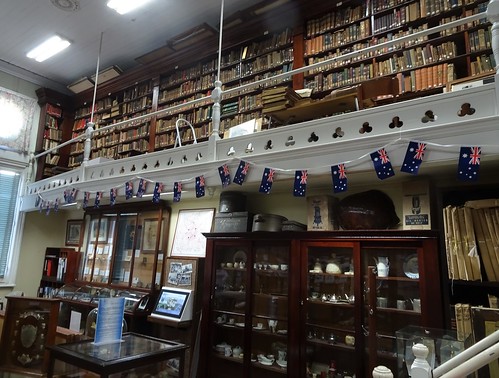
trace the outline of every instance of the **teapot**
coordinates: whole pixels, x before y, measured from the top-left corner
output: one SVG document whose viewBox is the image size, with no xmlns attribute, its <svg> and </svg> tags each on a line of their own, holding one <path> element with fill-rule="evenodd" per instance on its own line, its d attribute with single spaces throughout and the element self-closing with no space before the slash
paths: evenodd
<svg viewBox="0 0 499 378">
<path fill-rule="evenodd" d="M 326 266 L 326 272 L 332 274 L 338 274 L 342 273 L 342 271 L 336 258 L 335 254 L 332 254 L 332 258 L 331 258 Z"/>
<path fill-rule="evenodd" d="M 384 257 L 380 256 L 380 257 L 374 259 L 376 263 L 377 273 L 379 277 L 387 277 L 389 272 L 389 261 L 388 257 Z"/>
<path fill-rule="evenodd" d="M 235 346 L 237 347 L 234 347 L 232 351 L 232 355 L 235 357 L 240 357 L 240 356 L 242 352 L 242 348 L 239 346 Z"/>
</svg>

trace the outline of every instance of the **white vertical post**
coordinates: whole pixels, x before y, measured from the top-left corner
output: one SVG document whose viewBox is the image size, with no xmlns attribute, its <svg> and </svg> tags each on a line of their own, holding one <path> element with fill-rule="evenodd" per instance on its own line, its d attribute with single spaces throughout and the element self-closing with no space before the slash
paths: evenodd
<svg viewBox="0 0 499 378">
<path fill-rule="evenodd" d="M 424 344 L 418 343 L 411 348 L 416 358 L 411 366 L 410 374 L 411 378 L 432 378 L 432 370 L 429 364 L 426 359 L 428 355 L 429 351 L 427 347 Z"/>
<path fill-rule="evenodd" d="M 491 36 L 492 48 L 496 65 L 495 70 L 496 68 L 496 73 L 499 73 L 499 0 L 491 0 L 488 5 L 486 13 L 488 20 L 492 23 Z"/>
<path fill-rule="evenodd" d="M 84 143 L 84 149 L 83 160 L 82 165 L 86 165 L 88 162 L 90 157 L 91 149 L 91 137 L 94 130 L 94 123 L 90 121 L 87 125 L 86 132 L 85 130 L 86 137 Z"/>
</svg>

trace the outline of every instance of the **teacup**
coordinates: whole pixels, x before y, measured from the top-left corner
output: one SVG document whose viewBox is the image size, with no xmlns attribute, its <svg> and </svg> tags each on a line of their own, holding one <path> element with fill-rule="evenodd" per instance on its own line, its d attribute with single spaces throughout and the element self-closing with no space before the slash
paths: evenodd
<svg viewBox="0 0 499 378">
<path fill-rule="evenodd" d="M 286 264 L 280 264 L 280 269 L 283 271 L 287 271 L 288 269 L 288 265 Z"/>
<path fill-rule="evenodd" d="M 227 264 L 226 262 L 226 267 L 229 268 L 233 268 L 234 266 L 234 264 L 230 262 L 228 262 Z"/>
</svg>

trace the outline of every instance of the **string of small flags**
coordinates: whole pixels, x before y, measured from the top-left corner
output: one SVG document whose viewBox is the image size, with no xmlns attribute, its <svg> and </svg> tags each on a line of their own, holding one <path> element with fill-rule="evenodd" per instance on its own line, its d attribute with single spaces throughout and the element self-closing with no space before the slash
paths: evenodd
<svg viewBox="0 0 499 378">
<path fill-rule="evenodd" d="M 399 171 L 417 176 L 424 159 L 428 146 L 443 147 L 460 147 L 457 168 L 457 178 L 461 181 L 477 181 L 479 177 L 480 160 L 483 146 L 468 146 L 446 145 L 399 138 L 371 152 L 351 160 L 331 165 L 332 189 L 335 194 L 347 191 L 348 187 L 348 168 L 363 160 L 369 156 L 378 178 L 382 181 L 396 175 L 387 150 L 388 147 L 401 141 L 408 142 L 404 159 Z M 306 193 L 309 173 L 307 169 L 283 169 L 268 167 L 264 167 L 258 192 L 265 194 L 270 194 L 274 182 L 279 174 L 294 174 L 293 195 L 297 197 L 305 197 Z M 125 199 L 128 200 L 135 196 L 141 198 L 146 192 L 148 184 L 154 184 L 152 202 L 158 203 L 166 185 L 164 183 L 140 177 L 136 177 L 124 183 L 124 189 Z M 222 188 L 226 188 L 232 183 L 242 186 L 251 169 L 259 168 L 256 164 L 240 159 L 235 173 L 232 178 L 228 161 L 217 168 Z M 205 197 L 205 185 L 207 174 L 173 182 L 173 202 L 181 202 L 183 184 L 194 181 L 196 198 Z M 55 211 L 59 210 L 60 201 L 58 197 L 55 201 L 43 200 L 42 196 L 38 194 L 35 205 L 41 211 L 45 210 L 48 215 L 51 209 Z M 96 192 L 84 191 L 83 196 L 82 208 L 90 207 L 91 195 L 95 193 L 93 207 L 99 207 L 104 196 L 105 190 L 101 190 Z M 76 202 L 78 191 L 77 187 L 64 190 L 63 197 L 66 204 Z M 108 188 L 109 194 L 109 202 L 111 206 L 115 205 L 118 195 L 119 187 Z M 137 179 L 139 180 L 135 195 L 133 181 Z"/>
</svg>

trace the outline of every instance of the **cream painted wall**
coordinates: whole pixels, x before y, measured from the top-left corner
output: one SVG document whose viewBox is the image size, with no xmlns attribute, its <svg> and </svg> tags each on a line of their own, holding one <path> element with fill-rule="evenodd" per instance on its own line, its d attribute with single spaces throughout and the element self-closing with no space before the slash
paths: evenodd
<svg viewBox="0 0 499 378">
<path fill-rule="evenodd" d="M 22 240 L 20 257 L 15 290 L 24 291 L 25 295 L 35 296 L 41 279 L 44 254 L 46 247 L 64 247 L 66 223 L 70 219 L 82 219 L 84 214 L 82 210 L 61 210 L 57 212 L 52 212 L 48 215 L 43 212 L 28 212 L 26 216 Z M 307 224 L 306 203 L 306 198 L 294 198 L 291 190 L 284 192 L 278 192 L 265 195 L 256 192 L 246 193 L 247 201 L 247 209 L 253 213 L 266 213 L 282 215 L 289 219 Z M 170 252 L 174 237 L 178 214 L 180 209 L 213 208 L 218 212 L 220 190 L 212 197 L 207 196 L 199 199 L 185 199 L 178 203 L 170 203 L 171 215 L 168 239 L 168 255 Z M 393 199 L 397 213 L 401 218 L 401 186 L 396 183 L 391 185 L 363 186 L 353 187 L 348 191 L 348 195 L 376 187 L 386 193 Z M 331 188 L 326 188 L 309 193 L 310 195 L 331 194 Z M 11 289 L 0 290 L 0 297 L 6 295 Z M 347 195 L 337 196 L 341 198 Z"/>
</svg>

